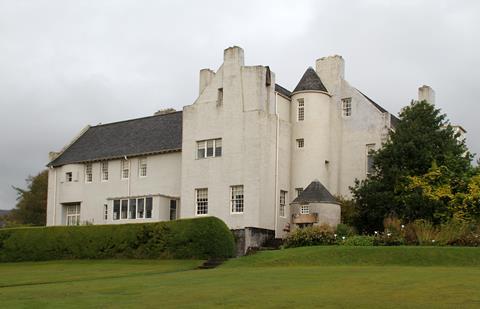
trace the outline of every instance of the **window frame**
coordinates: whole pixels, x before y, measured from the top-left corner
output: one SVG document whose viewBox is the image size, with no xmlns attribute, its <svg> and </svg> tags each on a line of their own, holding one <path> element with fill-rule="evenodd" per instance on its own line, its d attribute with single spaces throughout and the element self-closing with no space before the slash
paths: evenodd
<svg viewBox="0 0 480 309">
<path fill-rule="evenodd" d="M 341 99 L 342 103 L 342 116 L 345 117 L 351 117 L 352 115 L 352 98 L 350 97 L 345 98 Z"/>
<path fill-rule="evenodd" d="M 310 206 L 307 204 L 302 204 L 304 205 L 300 205 L 300 214 L 305 215 L 309 215 L 310 213 Z"/>
<path fill-rule="evenodd" d="M 91 163 L 85 163 L 84 167 L 85 169 L 85 183 L 92 183 L 93 181 L 93 164 Z"/>
<path fill-rule="evenodd" d="M 367 178 L 372 176 L 373 175 L 375 171 L 373 168 L 373 163 L 374 165 L 373 159 L 373 155 L 369 153 L 375 150 L 375 143 L 368 143 L 370 144 L 366 144 L 366 155 L 365 166 L 366 176 Z M 371 163 L 370 165 L 370 161 L 371 159 Z M 372 169 L 369 168 L 371 167 Z"/>
<path fill-rule="evenodd" d="M 297 187 L 296 189 L 295 187 L 296 197 L 300 197 L 299 196 L 304 190 L 304 188 L 302 187 Z"/>
<path fill-rule="evenodd" d="M 210 158 L 221 157 L 223 153 L 222 138 L 216 138 L 214 139 L 200 140 L 195 142 L 197 146 L 196 149 L 196 159 L 205 159 Z M 202 151 L 203 155 L 204 156 L 200 156 L 200 151 Z M 211 155 L 209 155 L 209 149 L 211 149 Z M 209 147 L 209 143 L 211 143 L 211 147 Z M 220 145 L 219 147 L 217 146 Z"/>
<path fill-rule="evenodd" d="M 296 139 L 297 148 L 300 149 L 306 148 L 305 147 L 305 143 L 304 138 L 300 138 Z"/>
<path fill-rule="evenodd" d="M 280 190 L 279 201 L 279 216 L 283 218 L 286 218 L 286 204 L 288 191 L 284 190 Z"/>
<path fill-rule="evenodd" d="M 65 225 L 68 226 L 76 226 L 80 225 L 80 204 L 76 204 L 74 205 L 65 205 Z M 75 218 L 71 221 L 74 222 L 76 224 L 70 224 L 71 220 L 69 219 L 71 218 Z M 70 214 L 70 210 L 73 209 L 74 207 L 74 212 L 71 212 Z"/>
<path fill-rule="evenodd" d="M 298 100 L 297 98 L 297 122 L 300 122 L 305 120 L 305 102 L 303 98 L 299 98 Z"/>
<path fill-rule="evenodd" d="M 152 219 L 154 211 L 154 202 L 152 196 L 143 196 L 141 197 L 136 197 L 117 199 L 113 199 L 112 216 L 112 221 L 136 220 Z M 125 200 L 127 202 L 126 206 L 126 218 L 122 214 L 123 208 Z M 133 204 L 132 201 L 136 201 Z"/>
<path fill-rule="evenodd" d="M 208 188 L 196 188 L 195 191 L 195 208 L 196 206 L 195 212 L 196 216 L 204 216 L 208 215 Z M 200 197 L 201 192 L 205 192 L 204 196 Z M 203 210 L 204 211 L 200 212 L 199 213 L 200 207 L 201 206 Z M 202 203 L 202 205 L 199 204 Z"/>
<path fill-rule="evenodd" d="M 170 221 L 173 221 L 178 219 L 178 201 L 174 199 L 172 199 L 170 200 L 169 211 L 169 217 Z M 172 215 L 172 211 L 174 211 L 174 218 Z"/>
<path fill-rule="evenodd" d="M 122 180 L 126 180 L 130 178 L 130 160 L 128 160 L 122 159 L 121 162 L 121 172 L 120 170 L 121 178 Z"/>
<path fill-rule="evenodd" d="M 102 161 L 100 164 L 101 181 L 103 182 L 107 182 L 109 178 L 109 162 L 107 161 Z"/>
<path fill-rule="evenodd" d="M 73 182 L 73 172 L 66 172 L 65 175 L 65 182 Z"/>
<path fill-rule="evenodd" d="M 245 209 L 245 205 L 244 200 L 245 196 L 244 195 L 244 185 L 232 185 L 234 186 L 230 186 L 230 213 L 233 214 L 243 214 Z M 241 192 L 240 191 L 234 192 L 239 189 L 241 189 Z M 237 210 L 241 208 L 241 211 Z M 242 195 L 238 194 L 238 193 L 242 193 L 240 194 Z M 237 193 L 236 195 L 233 194 Z"/>
<path fill-rule="evenodd" d="M 148 173 L 148 164 L 147 157 L 140 157 L 138 160 L 138 174 L 140 178 L 144 178 L 147 177 Z"/>
</svg>

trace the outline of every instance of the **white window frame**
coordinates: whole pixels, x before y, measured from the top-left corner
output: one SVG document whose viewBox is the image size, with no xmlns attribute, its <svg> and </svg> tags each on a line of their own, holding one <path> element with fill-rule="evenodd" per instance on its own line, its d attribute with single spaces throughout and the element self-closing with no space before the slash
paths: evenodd
<svg viewBox="0 0 480 309">
<path fill-rule="evenodd" d="M 222 142 L 222 138 L 215 138 L 217 139 L 212 139 L 197 141 L 196 144 L 197 145 L 196 152 L 196 159 L 203 159 L 217 157 L 221 157 L 223 153 Z M 210 142 L 213 148 L 212 153 L 211 155 L 209 155 L 208 152 L 209 147 L 208 146 Z M 203 156 L 199 156 L 199 150 L 203 150 Z M 217 153 L 217 148 L 219 148 L 219 153 Z"/>
<path fill-rule="evenodd" d="M 154 201 L 152 196 L 144 196 L 142 197 L 137 197 L 118 199 L 114 199 L 112 202 L 112 220 L 115 221 L 128 220 L 139 220 L 152 219 L 154 211 Z M 126 217 L 122 217 L 122 206 L 124 203 L 126 200 L 127 208 L 127 212 Z M 119 212 L 118 219 L 115 218 L 115 203 L 117 200 L 119 203 Z M 147 200 L 151 205 L 150 214 L 148 217 L 147 208 Z M 133 199 L 135 202 L 135 207 L 133 210 Z M 142 204 L 142 212 L 140 212 L 140 204 Z M 134 217 L 131 216 L 134 209 L 135 211 Z"/>
<path fill-rule="evenodd" d="M 68 182 L 73 182 L 73 172 L 66 172 L 65 175 L 65 181 Z"/>
<path fill-rule="evenodd" d="M 310 214 L 310 209 L 309 205 L 300 205 L 300 214 L 305 214 L 303 215 Z"/>
<path fill-rule="evenodd" d="M 298 138 L 300 139 L 296 139 L 297 147 L 297 148 L 301 149 L 305 147 L 305 143 L 304 138 Z"/>
<path fill-rule="evenodd" d="M 121 179 L 124 180 L 129 179 L 130 175 L 130 160 L 121 159 Z"/>
<path fill-rule="evenodd" d="M 144 178 L 147 177 L 148 174 L 147 169 L 148 168 L 147 157 L 142 157 L 138 159 L 138 168 L 139 176 L 140 178 Z"/>
<path fill-rule="evenodd" d="M 108 219 L 108 204 L 104 204 L 104 220 L 107 221 Z"/>
<path fill-rule="evenodd" d="M 233 185 L 235 186 L 230 186 L 230 210 L 231 214 L 243 214 L 244 212 L 244 186 L 242 185 Z"/>
<path fill-rule="evenodd" d="M 297 100 L 297 122 L 304 121 L 305 117 L 305 105 L 304 100 L 305 99 L 301 98 Z"/>
<path fill-rule="evenodd" d="M 100 163 L 101 181 L 104 182 L 108 181 L 109 175 L 109 166 L 108 161 L 103 161 Z"/>
<path fill-rule="evenodd" d="M 300 188 L 295 188 L 296 196 L 297 197 L 303 192 L 304 188 L 298 187 Z"/>
<path fill-rule="evenodd" d="M 84 165 L 85 169 L 85 183 L 92 183 L 93 181 L 93 164 L 91 163 L 87 163 Z"/>
<path fill-rule="evenodd" d="M 283 218 L 286 218 L 286 204 L 288 191 L 284 190 L 280 190 L 279 203 L 279 216 Z"/>
<path fill-rule="evenodd" d="M 203 216 L 208 215 L 208 188 L 198 188 L 196 189 L 195 190 L 195 200 L 196 210 L 195 212 L 197 216 Z"/>
<path fill-rule="evenodd" d="M 372 162 L 372 167 L 373 165 L 373 155 L 369 152 L 375 150 L 375 143 L 369 143 L 371 144 L 366 144 L 366 155 L 365 166 L 366 176 L 369 177 L 373 175 L 374 170 L 369 170 L 369 161 L 371 158 Z"/>
<path fill-rule="evenodd" d="M 340 101 L 342 101 L 342 115 L 345 117 L 350 117 L 352 114 L 352 98 L 350 97 L 348 98 L 344 98 Z"/>
<path fill-rule="evenodd" d="M 65 224 L 68 226 L 76 226 L 80 225 L 80 204 L 75 204 L 77 205 L 65 205 Z M 73 223 L 75 224 L 70 224 Z"/>
</svg>

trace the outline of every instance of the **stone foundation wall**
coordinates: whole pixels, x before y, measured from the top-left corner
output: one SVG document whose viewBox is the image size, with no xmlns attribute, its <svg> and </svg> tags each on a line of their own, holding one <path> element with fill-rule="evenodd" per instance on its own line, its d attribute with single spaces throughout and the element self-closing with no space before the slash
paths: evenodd
<svg viewBox="0 0 480 309">
<path fill-rule="evenodd" d="M 262 247 L 267 241 L 274 239 L 276 233 L 272 230 L 264 229 L 252 227 L 245 227 L 247 228 L 232 230 L 235 237 L 236 243 L 236 255 L 239 256 L 245 255 L 249 249 Z"/>
</svg>

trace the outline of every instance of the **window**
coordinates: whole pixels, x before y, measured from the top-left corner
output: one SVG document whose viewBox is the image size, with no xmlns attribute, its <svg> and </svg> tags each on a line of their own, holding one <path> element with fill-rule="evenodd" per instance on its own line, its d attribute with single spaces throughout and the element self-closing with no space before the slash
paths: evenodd
<svg viewBox="0 0 480 309">
<path fill-rule="evenodd" d="M 302 138 L 300 139 L 296 139 L 297 144 L 297 148 L 304 148 L 304 139 Z"/>
<path fill-rule="evenodd" d="M 303 192 L 303 188 L 296 188 L 295 191 L 296 191 L 296 195 L 297 197 Z"/>
<path fill-rule="evenodd" d="M 126 219 L 137 219 L 152 218 L 153 208 L 153 197 L 139 197 L 141 198 L 136 198 L 117 200 L 113 200 L 113 220 Z M 105 210 L 105 219 L 108 212 L 106 207 Z"/>
<path fill-rule="evenodd" d="M 205 189 L 196 189 L 196 208 L 197 206 L 196 214 L 199 215 L 203 215 L 208 214 L 208 189 L 204 188 Z"/>
<path fill-rule="evenodd" d="M 280 201 L 279 214 L 281 217 L 285 217 L 285 213 L 286 199 L 287 191 L 281 190 L 280 193 Z"/>
<path fill-rule="evenodd" d="M 297 118 L 298 121 L 303 121 L 304 119 L 304 99 L 298 99 Z"/>
<path fill-rule="evenodd" d="M 343 99 L 342 100 L 342 106 L 343 116 L 349 117 L 350 115 L 351 117 L 352 110 L 351 101 L 353 100 L 350 98 L 345 98 Z"/>
<path fill-rule="evenodd" d="M 103 181 L 107 181 L 109 176 L 108 167 L 108 161 L 103 161 L 105 162 L 101 162 L 101 180 Z"/>
<path fill-rule="evenodd" d="M 148 197 L 144 200 L 146 200 L 146 207 L 145 218 L 152 218 L 153 202 L 153 201 L 152 197 Z"/>
<path fill-rule="evenodd" d="M 310 213 L 309 206 L 310 205 L 301 205 L 300 209 L 300 213 L 303 214 L 308 214 Z"/>
<path fill-rule="evenodd" d="M 136 203 L 137 199 L 130 199 L 129 204 L 129 213 L 128 218 L 131 219 L 136 219 L 136 215 L 137 211 Z"/>
<path fill-rule="evenodd" d="M 146 201 L 142 198 L 138 198 L 140 199 L 137 199 L 137 218 L 142 219 L 144 218 L 144 201 Z"/>
<path fill-rule="evenodd" d="M 374 166 L 373 153 L 375 146 L 375 144 L 367 144 L 366 147 L 366 173 L 367 177 L 371 176 L 374 172 Z"/>
<path fill-rule="evenodd" d="M 217 99 L 217 103 L 218 105 L 222 105 L 223 103 L 223 88 L 219 88 L 218 90 Z"/>
<path fill-rule="evenodd" d="M 231 212 L 234 213 L 243 213 L 244 209 L 244 189 L 243 185 L 239 185 L 235 186 L 231 186 Z"/>
<path fill-rule="evenodd" d="M 127 219 L 128 217 L 128 200 L 121 200 L 121 219 Z"/>
<path fill-rule="evenodd" d="M 104 220 L 108 220 L 108 205 L 106 204 L 104 204 Z"/>
<path fill-rule="evenodd" d="M 176 220 L 177 218 L 177 201 L 175 200 L 170 200 L 170 220 Z"/>
<path fill-rule="evenodd" d="M 113 220 L 119 220 L 120 218 L 120 200 L 114 200 L 113 207 Z"/>
<path fill-rule="evenodd" d="M 139 161 L 139 176 L 142 177 L 146 177 L 147 175 L 147 158 L 140 158 Z"/>
<path fill-rule="evenodd" d="M 199 159 L 211 157 L 220 157 L 222 154 L 222 139 L 211 139 L 209 140 L 197 141 L 197 159 Z"/>
<path fill-rule="evenodd" d="M 85 164 L 85 181 L 89 183 L 92 182 L 93 178 L 92 171 L 92 163 L 89 163 Z"/>
<path fill-rule="evenodd" d="M 129 177 L 129 161 L 127 160 L 122 160 L 121 163 L 121 178 L 124 179 L 128 179 Z"/>
<path fill-rule="evenodd" d="M 66 172 L 66 182 L 72 182 L 73 180 L 73 173 L 71 172 Z"/>
<path fill-rule="evenodd" d="M 66 221 L 66 225 L 69 226 L 80 225 L 80 205 L 78 204 L 74 204 L 76 205 L 69 205 L 65 206 Z"/>
</svg>

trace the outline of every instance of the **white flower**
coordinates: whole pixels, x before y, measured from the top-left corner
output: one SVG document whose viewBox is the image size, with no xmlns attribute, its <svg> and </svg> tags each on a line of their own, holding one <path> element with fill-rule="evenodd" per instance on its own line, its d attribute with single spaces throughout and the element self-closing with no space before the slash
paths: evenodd
<svg viewBox="0 0 480 309">
<path fill-rule="evenodd" d="M 402 224 L 401 227 L 403 229 L 406 227 Z"/>
<path fill-rule="evenodd" d="M 334 234 L 335 239 L 337 236 L 337 234 Z"/>
<path fill-rule="evenodd" d="M 374 234 L 377 235 L 378 233 L 378 231 L 375 231 Z"/>
<path fill-rule="evenodd" d="M 342 236 L 342 239 L 345 240 L 345 236 Z"/>
<path fill-rule="evenodd" d="M 435 240 L 433 238 L 432 243 L 435 243 Z"/>
</svg>

